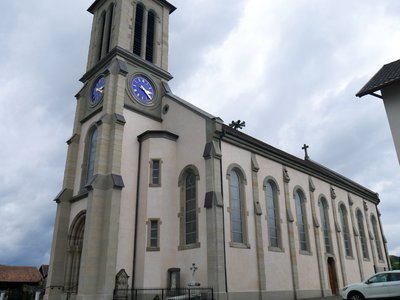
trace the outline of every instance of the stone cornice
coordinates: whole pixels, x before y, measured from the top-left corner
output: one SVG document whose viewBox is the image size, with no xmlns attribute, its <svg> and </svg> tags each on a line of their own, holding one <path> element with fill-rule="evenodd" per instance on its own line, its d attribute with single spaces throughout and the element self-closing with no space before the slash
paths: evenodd
<svg viewBox="0 0 400 300">
<path fill-rule="evenodd" d="M 148 130 L 150 131 L 146 131 L 138 136 L 138 141 L 142 142 L 143 141 L 152 138 L 161 138 L 168 139 L 174 141 L 176 141 L 179 137 L 179 136 L 175 134 L 168 131 L 156 130 Z"/>
<path fill-rule="evenodd" d="M 103 4 L 107 0 L 95 0 L 93 4 L 87 9 L 87 11 L 93 14 L 98 6 Z M 165 6 L 170 10 L 170 14 L 174 12 L 176 9 L 176 7 L 167 1 L 165 0 L 155 0 L 155 1 L 160 3 L 161 5 Z"/>
<path fill-rule="evenodd" d="M 80 78 L 80 82 L 84 83 L 91 78 L 96 75 L 109 64 L 116 56 L 116 62 L 118 66 L 119 72 L 124 75 L 126 71 L 125 68 L 126 68 L 120 59 L 121 58 L 128 62 L 132 63 L 133 65 L 137 65 L 146 70 L 160 77 L 165 80 L 169 81 L 173 78 L 171 74 L 164 70 L 134 54 L 118 46 L 116 46 L 103 58 L 98 62 Z"/>
</svg>

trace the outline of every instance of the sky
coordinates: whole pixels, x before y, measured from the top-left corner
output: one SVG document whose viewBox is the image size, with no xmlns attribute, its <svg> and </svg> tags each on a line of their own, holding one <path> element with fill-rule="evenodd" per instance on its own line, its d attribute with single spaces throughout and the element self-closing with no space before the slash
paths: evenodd
<svg viewBox="0 0 400 300">
<path fill-rule="evenodd" d="M 170 17 L 169 72 L 175 77 L 169 82 L 174 93 L 202 109 L 221 118 L 227 123 L 238 119 L 246 121 L 245 133 L 303 159 L 303 143 L 309 145 L 309 154 L 311 159 L 379 193 L 381 201 L 379 207 L 390 254 L 400 255 L 400 200 L 400 168 L 383 104 L 380 99 L 368 95 L 360 99 L 354 96 L 368 80 L 385 64 L 400 58 L 400 0 L 339 0 L 333 1 L 303 0 L 169 0 L 178 8 Z M 0 135 L 2 139 L 0 150 L 0 264 L 40 266 L 49 262 L 52 235 L 56 206 L 53 200 L 61 189 L 67 148 L 66 142 L 71 136 L 76 103 L 74 96 L 82 86 L 78 79 L 85 73 L 92 16 L 87 10 L 93 0 L 74 0 L 64 1 L 36 0 L 0 0 L 0 7 Z"/>
</svg>

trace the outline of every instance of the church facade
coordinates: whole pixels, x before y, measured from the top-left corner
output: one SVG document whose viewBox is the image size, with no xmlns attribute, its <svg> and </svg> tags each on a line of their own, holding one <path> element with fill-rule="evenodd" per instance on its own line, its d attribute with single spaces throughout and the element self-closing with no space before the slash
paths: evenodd
<svg viewBox="0 0 400 300">
<path fill-rule="evenodd" d="M 57 210 L 45 299 L 113 299 L 117 273 L 129 276 L 127 283 L 130 289 L 167 288 L 171 285 L 171 272 L 179 272 L 180 286 L 186 286 L 192 275 L 190 268 L 194 262 L 197 267 L 196 280 L 204 287 L 213 287 L 214 299 L 301 299 L 335 295 L 346 284 L 359 281 L 377 271 L 389 268 L 386 244 L 377 207 L 380 200 L 376 193 L 322 166 L 308 158 L 301 159 L 275 148 L 224 124 L 221 119 L 203 111 L 173 94 L 167 83 L 172 77 L 168 70 L 168 20 L 175 7 L 165 0 L 95 0 L 88 10 L 94 17 L 86 72 L 81 79 L 83 86 L 76 96 L 77 105 L 72 137 L 68 141 L 68 151 L 62 190 L 56 198 Z"/>
</svg>

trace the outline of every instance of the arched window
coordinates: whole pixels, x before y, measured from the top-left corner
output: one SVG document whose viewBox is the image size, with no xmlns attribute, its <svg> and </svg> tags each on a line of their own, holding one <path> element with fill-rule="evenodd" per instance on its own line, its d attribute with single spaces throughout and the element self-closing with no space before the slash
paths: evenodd
<svg viewBox="0 0 400 300">
<path fill-rule="evenodd" d="M 342 203 L 339 208 L 339 214 L 342 228 L 342 232 L 346 256 L 351 257 L 352 257 L 352 248 L 351 244 L 349 228 L 348 223 L 348 216 L 346 208 Z"/>
<path fill-rule="evenodd" d="M 269 246 L 272 247 L 281 248 L 280 232 L 279 219 L 280 221 L 279 214 L 279 210 L 278 195 L 276 183 L 269 179 L 264 185 L 266 201 L 267 213 L 267 219 L 269 238 Z"/>
<path fill-rule="evenodd" d="M 230 215 L 230 227 L 231 239 L 230 246 L 232 247 L 247 248 L 251 248 L 248 242 L 247 225 L 247 216 L 245 194 L 245 189 L 246 179 L 245 174 L 243 170 L 240 166 L 236 164 L 231 164 L 228 168 L 226 175 L 229 185 L 229 204 L 228 211 Z"/>
<path fill-rule="evenodd" d="M 309 251 L 308 239 L 307 232 L 307 221 L 305 207 L 305 199 L 304 195 L 300 190 L 296 190 L 294 194 L 296 211 L 297 221 L 298 230 L 299 242 L 300 250 L 303 251 Z"/>
<path fill-rule="evenodd" d="M 366 259 L 370 258 L 369 257 L 367 245 L 366 235 L 365 233 L 363 216 L 361 211 L 359 209 L 356 214 L 359 233 L 361 245 L 363 256 Z"/>
<path fill-rule="evenodd" d="M 71 225 L 68 237 L 67 261 L 66 268 L 65 281 L 64 285 L 67 292 L 72 293 L 77 293 L 78 289 L 80 264 L 84 233 L 85 225 L 86 212 L 83 211 L 77 215 Z"/>
<path fill-rule="evenodd" d="M 333 253 L 330 232 L 330 225 L 329 221 L 328 206 L 327 201 L 323 196 L 320 200 L 320 208 L 321 224 L 321 228 L 323 232 L 324 239 L 325 245 L 325 249 L 327 253 Z"/>
<path fill-rule="evenodd" d="M 230 181 L 229 187 L 230 193 L 231 223 L 231 237 L 233 243 L 244 243 L 244 230 L 243 213 L 244 215 L 243 208 L 243 204 L 242 193 L 239 175 L 237 170 L 233 169 L 230 173 Z"/>
<path fill-rule="evenodd" d="M 135 23 L 134 36 L 133 53 L 140 56 L 141 54 L 143 27 L 144 7 L 141 3 L 138 3 L 136 7 Z"/>
<path fill-rule="evenodd" d="M 187 172 L 185 183 L 185 224 L 186 228 L 185 233 L 185 243 L 186 245 L 195 243 L 197 240 L 197 215 L 196 179 L 195 173 L 191 170 Z"/>
<path fill-rule="evenodd" d="M 146 43 L 146 60 L 153 62 L 154 47 L 155 31 L 155 14 L 153 11 L 149 11 L 148 16 L 147 32 Z"/>
<path fill-rule="evenodd" d="M 198 192 L 197 183 L 199 179 L 199 174 L 197 170 L 194 166 L 187 166 L 181 173 L 179 180 L 179 185 L 181 189 L 181 210 L 179 215 L 180 219 L 180 242 L 179 249 L 181 250 L 199 247 L 198 216 L 199 209 L 198 208 Z"/>
<path fill-rule="evenodd" d="M 83 165 L 82 178 L 83 178 L 82 182 L 82 186 L 84 186 L 89 183 L 92 179 L 94 175 L 94 170 L 97 144 L 97 140 L 98 132 L 96 125 L 90 129 L 87 137 L 86 144 L 85 162 Z"/>
<path fill-rule="evenodd" d="M 383 255 L 381 245 L 380 237 L 378 229 L 377 221 L 375 216 L 373 215 L 371 215 L 371 222 L 372 224 L 375 241 L 376 246 L 379 260 L 383 260 Z"/>
</svg>

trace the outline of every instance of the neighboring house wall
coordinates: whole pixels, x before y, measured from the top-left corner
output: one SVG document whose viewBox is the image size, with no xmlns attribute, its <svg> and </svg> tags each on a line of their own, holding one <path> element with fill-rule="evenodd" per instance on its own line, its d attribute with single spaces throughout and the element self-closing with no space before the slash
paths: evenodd
<svg viewBox="0 0 400 300">
<path fill-rule="evenodd" d="M 400 162 L 400 85 L 396 84 L 383 89 L 382 90 L 383 101 L 384 103 L 393 139 L 396 149 L 399 162 Z"/>
</svg>

